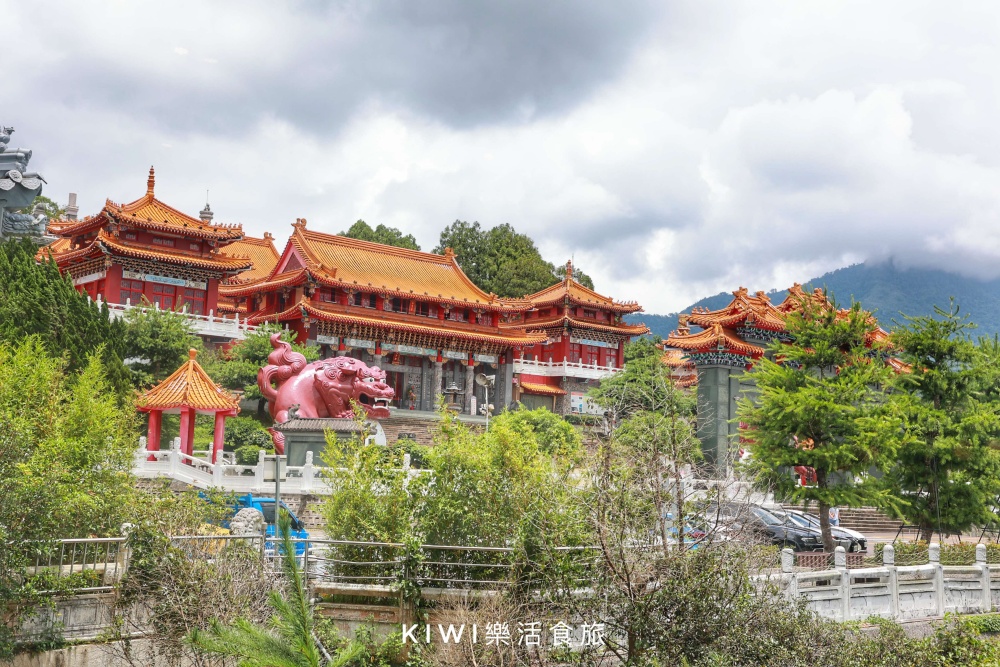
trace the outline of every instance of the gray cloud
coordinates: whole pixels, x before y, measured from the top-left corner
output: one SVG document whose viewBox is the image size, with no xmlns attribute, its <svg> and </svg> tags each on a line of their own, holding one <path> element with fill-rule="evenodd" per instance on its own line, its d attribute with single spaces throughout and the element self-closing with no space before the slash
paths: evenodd
<svg viewBox="0 0 1000 667">
<path fill-rule="evenodd" d="M 158 167 L 157 193 L 181 209 L 196 212 L 208 188 L 219 220 L 243 222 L 251 234 L 271 230 L 281 239 L 295 217 L 307 217 L 314 228 L 337 233 L 359 218 L 400 227 L 432 248 L 442 227 L 456 219 L 511 224 L 535 237 L 547 258 L 560 263 L 570 256 L 610 295 L 638 300 L 654 313 L 675 310 L 706 294 L 743 285 L 756 289 L 779 288 L 855 261 L 892 258 L 901 266 L 933 266 L 985 278 L 1000 275 L 1000 87 L 994 63 L 1000 60 L 1000 9 L 987 0 L 954 6 L 918 5 L 902 0 L 818 4 L 699 2 L 405 2 L 380 3 L 19 3 L 6 10 L 11 25 L 0 107 L 3 122 L 17 126 L 15 142 L 35 149 L 33 165 L 52 183 L 45 192 L 61 200 L 68 191 L 80 192 L 83 212 L 96 212 L 105 197 L 126 201 L 142 195 L 148 164 Z"/>
</svg>

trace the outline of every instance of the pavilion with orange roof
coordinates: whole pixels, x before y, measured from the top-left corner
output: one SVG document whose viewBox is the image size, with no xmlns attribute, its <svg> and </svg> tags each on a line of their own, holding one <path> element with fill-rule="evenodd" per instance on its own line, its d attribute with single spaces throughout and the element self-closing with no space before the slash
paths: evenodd
<svg viewBox="0 0 1000 667">
<path fill-rule="evenodd" d="M 180 428 L 181 452 L 189 456 L 193 454 L 195 419 L 196 414 L 214 414 L 214 428 L 212 452 L 212 463 L 216 463 L 224 444 L 225 421 L 227 417 L 237 415 L 240 409 L 238 399 L 217 385 L 196 361 L 197 350 L 190 349 L 189 360 L 163 381 L 140 396 L 136 406 L 140 412 L 148 413 L 149 417 L 146 449 L 153 452 L 160 449 L 163 414 L 180 414 Z"/>
</svg>

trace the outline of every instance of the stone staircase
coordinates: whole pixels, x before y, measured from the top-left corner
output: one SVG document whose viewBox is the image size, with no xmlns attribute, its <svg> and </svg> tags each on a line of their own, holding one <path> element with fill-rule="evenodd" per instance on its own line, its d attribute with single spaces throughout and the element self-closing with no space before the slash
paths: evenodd
<svg viewBox="0 0 1000 667">
<path fill-rule="evenodd" d="M 392 417 L 379 422 L 386 435 L 386 442 L 391 445 L 396 443 L 399 438 L 410 439 L 421 445 L 429 446 L 433 444 L 433 436 L 441 422 L 436 413 L 417 411 L 398 410 L 393 412 Z M 481 431 L 485 429 L 485 420 L 478 418 L 474 418 L 462 415 L 459 419 L 467 426 L 475 430 Z"/>
<path fill-rule="evenodd" d="M 884 512 L 877 508 L 871 507 L 859 507 L 855 508 L 840 508 L 840 525 L 865 534 L 870 533 L 896 533 L 903 522 L 888 517 Z M 801 505 L 786 504 L 782 506 L 789 509 L 803 509 Z M 816 514 L 816 508 L 811 505 L 810 512 Z"/>
</svg>

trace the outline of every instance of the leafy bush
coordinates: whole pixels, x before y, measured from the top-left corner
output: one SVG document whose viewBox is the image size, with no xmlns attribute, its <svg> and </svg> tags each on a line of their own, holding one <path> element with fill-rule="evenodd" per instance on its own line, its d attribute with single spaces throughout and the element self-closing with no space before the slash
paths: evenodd
<svg viewBox="0 0 1000 667">
<path fill-rule="evenodd" d="M 260 449 L 268 450 L 272 448 L 272 439 L 270 434 L 259 421 L 251 417 L 238 417 L 227 420 L 224 442 L 224 451 L 236 451 L 241 448 L 251 446 Z"/>
<path fill-rule="evenodd" d="M 259 460 L 259 453 L 262 449 L 269 453 L 273 453 L 273 448 L 266 448 L 254 445 L 247 445 L 236 449 L 234 453 L 237 465 L 246 466 L 256 465 Z"/>
</svg>

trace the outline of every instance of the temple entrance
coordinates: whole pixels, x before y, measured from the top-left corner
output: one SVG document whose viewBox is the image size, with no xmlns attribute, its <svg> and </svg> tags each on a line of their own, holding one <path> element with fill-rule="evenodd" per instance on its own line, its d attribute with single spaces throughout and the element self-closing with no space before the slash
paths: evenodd
<svg viewBox="0 0 1000 667">
<path fill-rule="evenodd" d="M 386 384 L 393 388 L 395 393 L 393 403 L 398 407 L 402 409 L 410 408 L 406 395 L 406 373 L 397 371 L 386 371 Z"/>
</svg>

